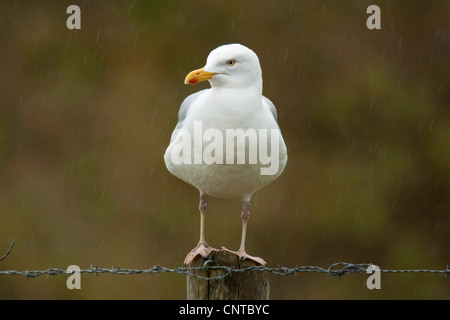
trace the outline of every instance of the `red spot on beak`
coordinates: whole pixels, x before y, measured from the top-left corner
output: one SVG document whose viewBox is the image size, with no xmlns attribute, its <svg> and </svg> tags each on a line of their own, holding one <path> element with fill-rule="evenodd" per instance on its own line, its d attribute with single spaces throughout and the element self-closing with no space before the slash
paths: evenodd
<svg viewBox="0 0 450 320">
<path fill-rule="evenodd" d="M 189 83 L 191 84 L 195 84 L 199 81 L 195 78 L 193 78 L 189 80 Z"/>
</svg>

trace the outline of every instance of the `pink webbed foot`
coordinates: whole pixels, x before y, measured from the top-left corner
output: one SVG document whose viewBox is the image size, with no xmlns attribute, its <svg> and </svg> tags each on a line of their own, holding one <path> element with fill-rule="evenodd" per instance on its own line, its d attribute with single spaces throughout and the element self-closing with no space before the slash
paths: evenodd
<svg viewBox="0 0 450 320">
<path fill-rule="evenodd" d="M 206 243 L 199 243 L 197 246 L 188 253 L 184 261 L 184 264 L 187 265 L 198 255 L 200 255 L 205 258 L 213 251 L 218 251 L 220 250 L 211 247 Z"/>
<path fill-rule="evenodd" d="M 227 248 L 222 246 L 220 250 L 222 251 L 226 251 L 237 255 L 242 261 L 246 259 L 252 260 L 261 265 L 264 266 L 266 265 L 266 261 L 259 257 L 255 257 L 247 254 L 244 250 L 233 251 L 228 249 Z"/>
</svg>

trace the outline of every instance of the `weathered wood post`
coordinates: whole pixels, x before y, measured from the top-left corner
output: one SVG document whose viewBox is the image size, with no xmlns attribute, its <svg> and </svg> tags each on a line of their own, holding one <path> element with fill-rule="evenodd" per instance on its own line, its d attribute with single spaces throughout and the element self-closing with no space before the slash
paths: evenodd
<svg viewBox="0 0 450 320">
<path fill-rule="evenodd" d="M 187 300 L 268 300 L 270 288 L 267 271 L 246 271 L 244 272 L 232 273 L 231 275 L 219 280 L 205 280 L 197 277 L 187 276 Z M 241 269 L 259 265 L 251 260 L 240 261 L 238 256 L 229 252 L 223 251 L 212 252 L 208 258 L 213 261 L 207 264 L 210 266 L 227 266 L 236 269 Z M 225 274 L 226 270 L 210 270 L 202 269 L 191 272 L 202 276 L 210 278 Z M 201 257 L 196 257 L 189 265 L 189 267 L 203 267 L 205 260 Z"/>
</svg>

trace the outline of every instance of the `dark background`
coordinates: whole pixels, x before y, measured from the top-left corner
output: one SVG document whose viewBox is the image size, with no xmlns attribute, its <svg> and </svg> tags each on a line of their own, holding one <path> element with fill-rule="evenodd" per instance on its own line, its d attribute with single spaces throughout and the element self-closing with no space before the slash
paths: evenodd
<svg viewBox="0 0 450 320">
<path fill-rule="evenodd" d="M 9 257 L 0 263 L 0 270 L 39 270 L 54 267 L 66 269 L 69 265 L 130 268 L 169 267 L 181 266 L 185 256 L 198 242 L 199 215 L 197 190 L 168 173 L 162 157 L 176 123 L 178 109 L 185 96 L 208 86 L 207 82 L 193 87 L 182 85 L 187 72 L 204 66 L 208 53 L 219 45 L 237 42 L 252 48 L 260 58 L 264 80 L 264 94 L 275 103 L 290 158 L 282 177 L 253 196 L 247 243 L 248 252 L 266 259 L 269 267 L 310 265 L 326 267 L 335 262 L 373 263 L 384 269 L 445 269 L 450 260 L 450 168 L 449 1 L 133 1 L 0 1 L 0 256 L 15 236 L 16 245 Z M 82 275 L 81 290 L 67 290 L 66 276 L 30 278 L 6 275 L 0 276 L 0 299 L 185 299 L 185 276 L 176 274 L 151 275 Z M 366 289 L 366 275 L 348 275 L 340 279 L 322 274 L 301 274 L 292 277 L 270 276 L 271 299 L 450 299 L 449 279 L 437 274 L 382 274 L 380 291 Z M 205 234 L 211 246 L 238 249 L 241 234 L 240 201 L 209 198 Z M 381 7 L 381 30 L 366 29 L 366 8 L 373 3 Z M 81 9 L 81 30 L 66 29 L 66 7 L 76 3 Z"/>
</svg>

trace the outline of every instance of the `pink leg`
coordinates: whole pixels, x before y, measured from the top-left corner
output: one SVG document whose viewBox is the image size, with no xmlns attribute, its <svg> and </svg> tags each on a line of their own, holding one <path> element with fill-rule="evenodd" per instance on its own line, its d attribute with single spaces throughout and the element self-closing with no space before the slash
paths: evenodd
<svg viewBox="0 0 450 320">
<path fill-rule="evenodd" d="M 219 251 L 216 249 L 208 246 L 205 240 L 204 231 L 204 225 L 205 215 L 207 204 L 205 198 L 201 193 L 200 198 L 199 210 L 201 215 L 200 220 L 200 238 L 199 242 L 196 247 L 189 252 L 184 260 L 184 264 L 187 265 L 198 255 L 206 257 L 213 251 Z"/>
<path fill-rule="evenodd" d="M 247 223 L 250 216 L 250 204 L 247 200 L 243 205 L 241 213 L 242 225 L 242 231 L 241 242 L 240 247 L 238 251 L 232 251 L 224 247 L 220 249 L 226 251 L 233 253 L 234 253 L 239 256 L 241 260 L 249 259 L 254 261 L 264 266 L 266 263 L 262 258 L 251 256 L 247 254 L 245 250 L 246 234 Z"/>
</svg>

